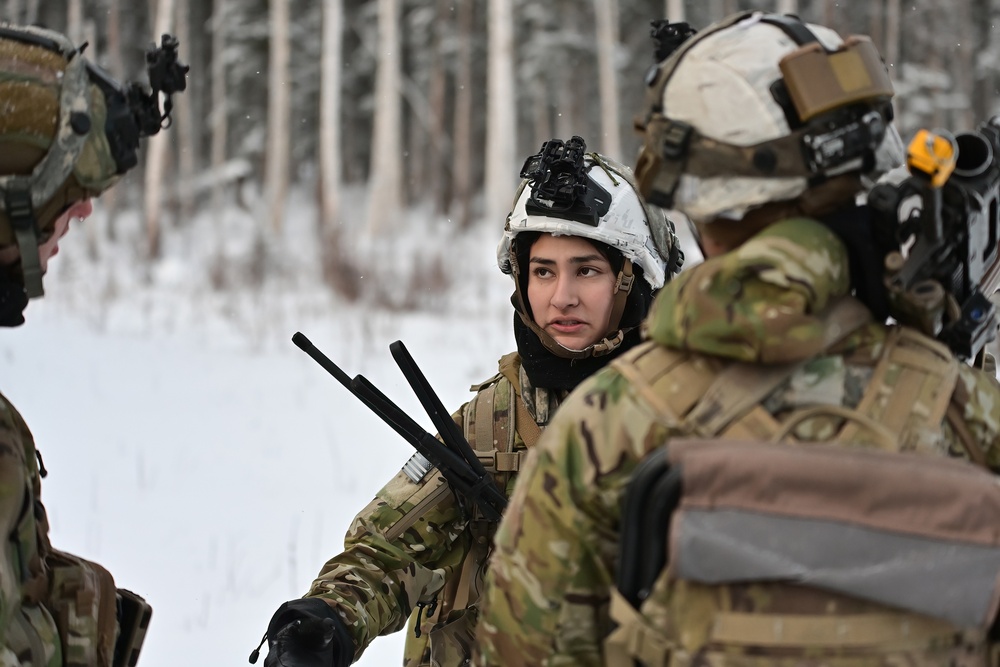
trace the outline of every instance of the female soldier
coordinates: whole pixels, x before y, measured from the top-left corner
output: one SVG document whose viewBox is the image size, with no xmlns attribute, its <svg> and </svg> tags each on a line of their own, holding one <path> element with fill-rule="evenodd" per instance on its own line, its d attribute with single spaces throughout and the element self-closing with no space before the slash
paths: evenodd
<svg viewBox="0 0 1000 667">
<path fill-rule="evenodd" d="M 679 265 L 681 257 L 670 221 L 662 213 L 643 204 L 629 169 L 586 149 L 583 140 L 575 136 L 568 142 L 552 140 L 525 163 L 520 187 L 498 248 L 498 266 L 514 278 L 514 331 L 518 351 L 501 358 L 498 375 L 473 388 L 477 395 L 452 415 L 480 459 L 504 492 L 509 492 L 527 449 L 533 445 L 560 402 L 580 381 L 640 341 L 639 327 L 656 291 Z M 376 636 L 397 631 L 411 618 L 404 665 L 462 665 L 470 658 L 479 595 L 496 524 L 474 511 L 466 513 L 437 469 L 425 471 L 407 465 L 356 518 L 346 538 L 345 551 L 328 561 L 304 598 L 283 603 L 269 622 L 267 666 L 348 666 Z"/>
</svg>

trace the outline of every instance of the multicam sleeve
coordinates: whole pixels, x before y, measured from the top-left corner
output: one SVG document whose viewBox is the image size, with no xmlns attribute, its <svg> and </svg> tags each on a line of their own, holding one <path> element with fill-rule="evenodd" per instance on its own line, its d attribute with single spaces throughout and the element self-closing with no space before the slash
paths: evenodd
<svg viewBox="0 0 1000 667">
<path fill-rule="evenodd" d="M 993 471 L 1000 471 L 1000 384 L 995 377 L 981 371 L 962 364 L 959 368 L 959 376 L 952 402 L 959 406 L 965 424 L 969 431 L 982 448 L 988 464 Z"/>
<path fill-rule="evenodd" d="M 359 656 L 375 637 L 402 629 L 417 601 L 432 595 L 441 588 L 451 569 L 461 562 L 469 548 L 471 538 L 466 530 L 467 523 L 450 488 L 435 468 L 416 483 L 401 472 L 382 488 L 368 506 L 356 516 L 345 539 L 345 550 L 324 565 L 305 597 L 321 597 L 338 611 L 355 642 L 355 657 Z"/>
<path fill-rule="evenodd" d="M 477 636 L 476 665 L 601 665 L 601 638 L 609 632 L 608 607 L 617 547 L 617 528 L 625 483 L 650 439 L 652 421 L 628 393 L 624 379 L 612 369 L 605 369 L 580 385 L 561 408 L 528 459 L 499 528 L 487 578 L 487 588 Z"/>
</svg>

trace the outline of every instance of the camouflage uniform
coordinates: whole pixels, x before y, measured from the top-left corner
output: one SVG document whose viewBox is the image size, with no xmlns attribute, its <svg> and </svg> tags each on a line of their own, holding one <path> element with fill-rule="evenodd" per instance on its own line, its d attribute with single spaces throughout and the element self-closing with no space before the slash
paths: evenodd
<svg viewBox="0 0 1000 667">
<path fill-rule="evenodd" d="M 736 361 L 764 364 L 806 362 L 758 404 L 777 423 L 795 409 L 821 404 L 856 407 L 894 329 L 871 321 L 824 352 L 823 326 L 816 314 L 849 290 L 846 249 L 822 224 L 800 218 L 774 224 L 734 251 L 703 263 L 678 277 L 660 292 L 646 325 L 647 341 L 580 385 L 569 398 L 528 460 L 497 534 L 479 624 L 476 665 L 602 665 L 602 640 L 612 631 L 608 608 L 615 575 L 623 495 L 633 471 L 645 455 L 672 437 L 701 435 L 684 410 L 666 411 L 664 404 L 693 406 L 705 388 L 702 378 Z M 659 579 L 648 614 L 676 640 L 675 650 L 662 665 L 787 665 L 984 664 L 956 656 L 962 649 L 958 640 L 930 662 L 921 652 L 897 653 L 891 661 L 812 660 L 793 656 L 780 663 L 768 658 L 753 659 L 752 650 L 706 654 L 704 647 L 708 629 L 719 611 L 755 613 L 788 611 L 773 608 L 778 593 L 799 595 L 794 608 L 815 613 L 885 613 L 886 607 L 811 589 L 773 584 L 702 586 Z M 1000 387 L 994 378 L 959 363 L 957 383 L 948 400 L 979 448 L 982 461 L 995 470 L 1000 464 Z M 687 367 L 686 379 L 652 393 L 629 380 L 643 355 L 662 355 L 673 368 Z M 965 456 L 967 451 L 953 427 L 945 424 L 915 437 L 917 448 L 941 456 Z M 804 441 L 828 440 L 842 426 L 825 415 L 798 423 L 793 435 Z"/>
<path fill-rule="evenodd" d="M 49 550 L 47 517 L 39 497 L 40 477 L 33 439 L 22 417 L 4 396 L 0 396 L 0 475 L 3 481 L 0 492 L 0 516 L 7 536 L 0 573 L 0 631 L 2 638 L 0 666 L 63 667 L 63 655 L 57 629 L 51 613 L 39 601 L 45 592 L 47 582 L 42 566 L 42 558 Z"/>
<path fill-rule="evenodd" d="M 478 611 L 477 603 L 495 524 L 478 516 L 468 517 L 436 468 L 415 483 L 401 470 L 356 517 L 345 539 L 345 550 L 325 564 L 306 597 L 321 597 L 337 610 L 352 636 L 357 658 L 375 637 L 401 630 L 410 618 L 404 665 L 462 665 L 468 661 Z M 478 396 L 452 414 L 488 470 L 492 471 L 509 494 L 526 447 L 526 437 L 531 445 L 538 432 L 524 421 L 534 418 L 534 424 L 544 425 L 560 399 L 553 391 L 531 388 L 516 352 L 501 358 L 499 374 L 474 388 Z M 492 430 L 497 443 L 486 442 L 483 433 Z"/>
</svg>

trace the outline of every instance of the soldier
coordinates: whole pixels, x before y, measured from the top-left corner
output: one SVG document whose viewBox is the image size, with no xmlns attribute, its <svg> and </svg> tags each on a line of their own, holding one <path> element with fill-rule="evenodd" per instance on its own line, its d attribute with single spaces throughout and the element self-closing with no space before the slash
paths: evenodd
<svg viewBox="0 0 1000 667">
<path fill-rule="evenodd" d="M 646 340 L 579 385 L 567 399 L 523 468 L 497 535 L 482 604 L 474 665 L 776 665 L 781 666 L 986 665 L 997 568 L 942 573 L 964 548 L 996 552 L 997 525 L 996 495 L 991 475 L 961 457 L 995 470 L 1000 463 L 1000 391 L 994 378 L 960 361 L 945 345 L 908 327 L 885 325 L 881 265 L 865 266 L 869 211 L 854 202 L 867 180 L 902 158 L 890 124 L 892 90 L 885 67 L 867 37 L 840 38 L 834 31 L 789 17 L 747 12 L 708 27 L 688 40 L 649 77 L 649 105 L 642 121 L 645 143 L 635 172 L 643 194 L 653 203 L 674 208 L 692 220 L 707 258 L 662 289 L 643 327 Z M 679 508 L 648 539 L 666 558 L 634 598 L 625 599 L 615 582 L 632 576 L 621 533 L 635 517 L 622 510 L 655 511 L 632 502 L 634 472 L 651 451 L 666 452 L 668 476 L 659 478 Z M 947 546 L 934 558 L 912 558 L 917 544 Z M 939 522 L 932 516 L 945 500 L 953 513 Z M 808 442 L 811 446 L 763 445 L 760 441 Z M 985 539 L 961 531 L 976 521 Z M 938 481 L 946 490 L 930 504 Z M 865 521 L 892 516 L 879 527 Z M 745 504 L 725 504 L 738 495 Z"/>
<path fill-rule="evenodd" d="M 161 122 L 157 89 L 151 95 L 137 85 L 128 91 L 87 61 L 66 37 L 54 31 L 0 23 L 0 294 L 0 326 L 21 326 L 29 300 L 43 296 L 42 278 L 72 220 L 83 220 L 93 212 L 91 200 L 113 185 L 122 174 L 136 164 L 139 139 L 158 130 Z M 53 548 L 49 541 L 47 515 L 40 499 L 40 478 L 47 474 L 25 421 L 6 398 L 0 395 L 0 517 L 7 537 L 0 561 L 0 665 L 43 667 L 101 667 L 136 663 L 151 609 L 138 595 L 116 587 L 111 576 L 102 566 Z M 167 46 L 167 63 L 162 49 L 150 52 L 165 68 L 157 72 L 174 79 L 171 90 L 183 82 L 185 68 L 173 60 L 173 46 Z"/>
<path fill-rule="evenodd" d="M 498 374 L 473 388 L 477 395 L 452 415 L 471 445 L 506 494 L 531 447 L 565 395 L 584 378 L 639 342 L 639 325 L 654 295 L 681 260 L 671 224 L 661 212 L 647 208 L 638 195 L 630 170 L 597 153 L 588 153 L 581 138 L 550 141 L 524 164 L 521 183 L 498 248 L 498 267 L 514 279 L 514 332 L 518 351 L 502 357 Z M 437 469 L 415 470 L 408 464 L 356 518 L 346 537 L 344 552 L 327 561 L 305 597 L 282 604 L 269 623 L 267 666 L 306 667 L 351 664 L 377 636 L 400 630 L 410 620 L 404 665 L 466 665 L 470 654 L 483 573 L 487 566 L 495 524 L 479 515 L 467 516 Z"/>
</svg>

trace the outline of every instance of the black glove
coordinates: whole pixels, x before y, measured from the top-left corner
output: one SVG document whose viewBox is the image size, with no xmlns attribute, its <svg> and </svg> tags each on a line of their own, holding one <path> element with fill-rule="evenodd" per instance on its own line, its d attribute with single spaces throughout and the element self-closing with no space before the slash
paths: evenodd
<svg viewBox="0 0 1000 667">
<path fill-rule="evenodd" d="M 272 617 L 267 630 L 269 651 L 264 661 L 264 667 L 347 667 L 353 660 L 354 655 L 352 639 L 342 621 L 330 605 L 317 598 L 303 598 L 283 603 Z"/>
</svg>

